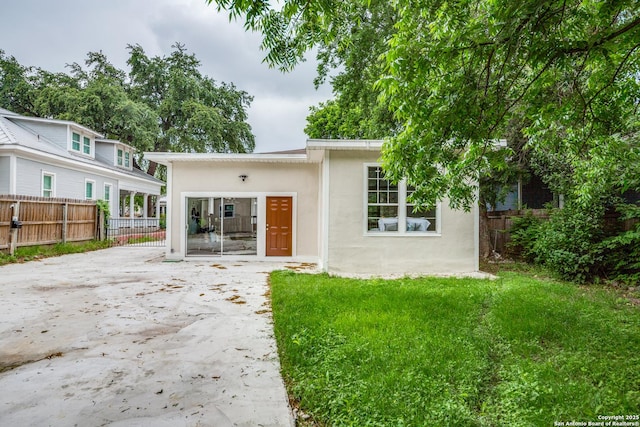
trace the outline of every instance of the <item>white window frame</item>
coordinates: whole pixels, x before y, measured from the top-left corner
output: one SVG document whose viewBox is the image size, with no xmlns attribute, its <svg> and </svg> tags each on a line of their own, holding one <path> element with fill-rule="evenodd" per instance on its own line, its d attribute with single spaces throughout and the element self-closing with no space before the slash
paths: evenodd
<svg viewBox="0 0 640 427">
<path fill-rule="evenodd" d="M 220 218 L 228 219 L 235 218 L 235 203 L 221 203 L 219 207 L 220 211 L 219 214 Z M 232 208 L 228 211 L 227 211 L 226 206 L 231 206 Z M 227 216 L 227 212 L 230 212 L 232 214 L 229 216 Z"/>
<path fill-rule="evenodd" d="M 365 236 L 389 236 L 416 237 L 437 236 L 441 236 L 441 202 L 437 203 L 435 209 L 435 231 L 407 231 L 407 206 L 413 205 L 407 202 L 407 187 L 405 179 L 398 182 L 398 220 L 397 231 L 368 230 L 368 208 L 370 204 L 368 200 L 368 195 L 369 191 L 368 184 L 369 167 L 381 167 L 381 163 L 364 163 L 363 172 L 363 232 Z"/>
<path fill-rule="evenodd" d="M 96 181 L 91 179 L 85 179 L 84 190 L 84 196 L 85 200 L 96 200 Z M 87 184 L 88 184 L 91 183 L 92 192 L 91 197 L 87 197 Z"/>
<path fill-rule="evenodd" d="M 80 153 L 82 152 L 82 136 L 79 132 L 72 131 L 71 134 L 71 150 Z M 78 140 L 76 142 L 74 139 L 75 134 L 76 135 L 78 136 Z M 77 142 L 78 146 L 77 148 L 73 146 L 75 145 L 73 144 Z"/>
<path fill-rule="evenodd" d="M 107 201 L 109 204 L 110 207 L 112 199 L 113 191 L 113 184 L 108 183 L 104 183 L 103 194 L 103 200 Z M 109 198 L 106 197 L 107 194 L 107 190 L 108 188 Z"/>
<path fill-rule="evenodd" d="M 88 137 L 83 135 L 82 138 L 82 154 L 89 156 L 92 154 L 92 145 L 91 138 Z M 86 151 L 88 148 L 88 152 Z"/>
<path fill-rule="evenodd" d="M 93 157 L 94 153 L 94 142 L 93 138 L 75 130 L 70 130 L 70 151 L 88 157 Z M 76 142 L 73 137 L 77 135 L 78 139 Z M 88 153 L 84 150 L 88 148 L 89 152 Z M 77 142 L 77 148 L 73 146 Z"/>
<path fill-rule="evenodd" d="M 104 183 L 103 190 L 103 198 L 107 203 L 111 214 L 113 215 L 114 210 L 113 209 L 113 184 L 109 183 Z M 106 198 L 107 188 L 109 193 L 109 197 L 108 199 Z"/>
<path fill-rule="evenodd" d="M 41 196 L 43 197 L 47 197 L 52 198 L 56 197 L 56 175 L 57 174 L 42 170 L 41 175 Z M 51 190 L 50 188 L 51 195 L 49 196 L 45 196 L 44 179 L 45 175 L 51 177 Z"/>
</svg>

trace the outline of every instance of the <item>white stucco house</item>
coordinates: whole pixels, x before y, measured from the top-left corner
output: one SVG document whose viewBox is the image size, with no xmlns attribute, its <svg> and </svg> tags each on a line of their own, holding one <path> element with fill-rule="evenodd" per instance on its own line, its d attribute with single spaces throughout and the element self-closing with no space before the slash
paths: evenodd
<svg viewBox="0 0 640 427">
<path fill-rule="evenodd" d="M 445 199 L 429 212 L 416 212 L 406 198 L 411 191 L 403 181 L 395 185 L 386 180 L 379 163 L 382 141 L 372 140 L 341 141 L 331 140 L 308 140 L 306 149 L 266 154 L 227 154 L 145 153 L 146 158 L 167 166 L 167 258 L 181 260 L 221 257 L 261 260 L 287 260 L 318 263 L 324 271 L 341 274 L 443 274 L 478 272 L 478 211 L 464 212 L 450 209 Z"/>
<path fill-rule="evenodd" d="M 133 204 L 135 194 L 142 195 L 145 207 L 160 195 L 163 182 L 134 167 L 133 156 L 136 149 L 120 141 L 106 139 L 97 132 L 74 122 L 24 116 L 0 108 L 0 194 L 97 200 L 109 201 L 112 218 L 120 216 L 133 220 L 135 212 Z M 146 218 L 148 209 L 142 209 L 139 215 Z"/>
</svg>

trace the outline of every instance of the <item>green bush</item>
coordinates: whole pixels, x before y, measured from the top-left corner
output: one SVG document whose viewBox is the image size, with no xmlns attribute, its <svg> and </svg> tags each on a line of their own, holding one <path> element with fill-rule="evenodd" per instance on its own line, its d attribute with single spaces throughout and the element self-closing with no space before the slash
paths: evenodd
<svg viewBox="0 0 640 427">
<path fill-rule="evenodd" d="M 527 210 L 524 217 L 516 217 L 512 219 L 512 225 L 509 231 L 510 235 L 510 240 L 507 246 L 510 253 L 530 263 L 535 262 L 536 255 L 533 251 L 534 244 L 540 234 L 540 228 L 543 220 L 539 217 L 534 216 L 531 210 Z"/>
<path fill-rule="evenodd" d="M 511 232 L 510 250 L 517 254 L 526 261 L 542 265 L 563 279 L 580 283 L 591 281 L 597 277 L 613 279 L 629 283 L 640 280 L 640 222 L 632 230 L 621 232 L 619 227 L 605 227 L 604 216 L 604 209 L 596 207 L 583 207 L 570 204 L 562 209 L 553 210 L 546 221 L 535 217 L 530 213 L 521 218 L 515 219 Z M 632 205 L 621 205 L 617 208 L 622 214 L 621 220 L 633 218 L 640 219 L 640 207 Z"/>
<path fill-rule="evenodd" d="M 597 248 L 603 259 L 601 275 L 626 283 L 632 284 L 636 284 L 640 282 L 640 207 L 633 205 L 620 205 L 617 210 L 621 213 L 621 220 L 639 220 L 632 229 L 609 237 L 605 239 L 599 244 Z"/>
<path fill-rule="evenodd" d="M 595 274 L 602 260 L 601 252 L 597 250 L 597 244 L 602 241 L 604 234 L 603 228 L 604 212 L 596 208 L 589 208 L 569 206 L 553 211 L 548 221 L 542 223 L 539 228 L 539 236 L 535 241 L 531 250 L 535 255 L 535 262 L 542 264 L 566 280 L 577 282 L 591 281 Z"/>
</svg>

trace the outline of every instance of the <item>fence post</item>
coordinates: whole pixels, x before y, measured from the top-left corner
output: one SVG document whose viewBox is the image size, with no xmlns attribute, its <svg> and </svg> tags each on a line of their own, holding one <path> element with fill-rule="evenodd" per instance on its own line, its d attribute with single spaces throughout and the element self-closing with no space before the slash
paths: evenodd
<svg viewBox="0 0 640 427">
<path fill-rule="evenodd" d="M 101 241 L 105 240 L 105 214 L 103 210 L 99 208 L 98 209 L 98 240 Z"/>
<path fill-rule="evenodd" d="M 67 240 L 67 225 L 68 217 L 67 219 L 68 213 L 68 203 L 65 202 L 63 205 L 63 212 L 62 233 L 62 243 L 65 244 Z"/>
<path fill-rule="evenodd" d="M 10 243 L 9 252 L 12 257 L 15 252 L 17 246 L 18 238 L 18 228 L 10 228 Z M 12 221 L 14 216 L 19 221 L 19 216 L 20 200 L 11 205 L 12 211 Z"/>
</svg>

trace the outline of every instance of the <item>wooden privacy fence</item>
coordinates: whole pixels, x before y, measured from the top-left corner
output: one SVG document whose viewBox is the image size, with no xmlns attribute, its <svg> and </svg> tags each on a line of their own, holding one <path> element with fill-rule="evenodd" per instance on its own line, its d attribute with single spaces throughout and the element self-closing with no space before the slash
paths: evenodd
<svg viewBox="0 0 640 427">
<path fill-rule="evenodd" d="M 549 219 L 549 211 L 546 209 L 531 209 L 527 210 L 514 210 L 487 212 L 486 216 L 480 215 L 481 226 L 480 241 L 480 254 L 484 257 L 490 256 L 494 254 L 507 255 L 514 255 L 509 253 L 508 243 L 510 242 L 510 230 L 513 224 L 513 219 L 525 216 L 529 211 L 533 216 L 545 219 Z M 619 230 L 626 231 L 631 230 L 637 224 L 637 220 L 633 220 L 619 221 L 620 215 L 615 212 L 609 212 L 604 216 L 605 228 L 613 230 Z"/>
<path fill-rule="evenodd" d="M 0 195 L 0 250 L 8 249 L 12 254 L 16 247 L 41 245 L 92 240 L 97 238 L 97 209 L 95 201 L 76 200 L 70 199 L 32 197 L 30 196 Z M 21 222 L 22 227 L 18 229 L 10 227 L 13 216 Z"/>
<path fill-rule="evenodd" d="M 481 215 L 480 254 L 485 257 L 494 254 L 506 255 L 507 250 L 507 245 L 510 241 L 510 236 L 509 231 L 513 224 L 513 218 L 523 217 L 527 211 L 523 210 L 509 210 L 507 211 L 501 211 L 487 212 L 486 216 Z M 544 219 L 548 218 L 548 211 L 545 209 L 534 209 L 530 210 L 533 215 Z M 483 229 L 486 233 L 481 233 Z"/>
</svg>

